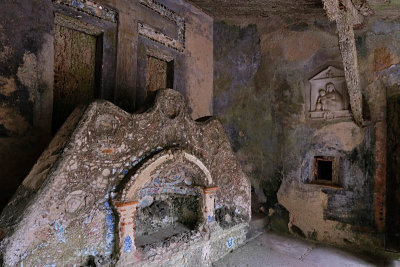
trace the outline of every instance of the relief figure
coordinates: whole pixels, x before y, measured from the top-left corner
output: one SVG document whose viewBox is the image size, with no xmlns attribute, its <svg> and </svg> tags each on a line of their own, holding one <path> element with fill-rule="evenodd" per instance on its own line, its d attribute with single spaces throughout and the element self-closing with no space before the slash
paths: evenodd
<svg viewBox="0 0 400 267">
<path fill-rule="evenodd" d="M 345 107 L 342 95 L 337 91 L 333 83 L 327 83 L 325 89 L 319 89 L 319 94 L 316 105 L 316 111 L 336 111 L 343 110 L 346 108 Z"/>
</svg>

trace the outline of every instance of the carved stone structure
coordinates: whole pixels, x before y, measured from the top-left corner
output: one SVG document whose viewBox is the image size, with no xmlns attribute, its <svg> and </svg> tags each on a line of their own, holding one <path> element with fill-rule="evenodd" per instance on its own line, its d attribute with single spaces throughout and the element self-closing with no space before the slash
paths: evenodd
<svg viewBox="0 0 400 267">
<path fill-rule="evenodd" d="M 372 11 L 365 0 L 323 0 L 324 6 L 329 19 L 332 21 L 336 21 L 339 40 L 339 46 L 342 56 L 347 86 L 349 91 L 351 108 L 355 122 L 359 125 L 363 125 L 364 123 L 362 109 L 362 92 L 359 72 L 355 38 L 354 35 L 354 27 L 361 25 L 364 21 L 364 16 L 370 15 Z"/>
<path fill-rule="evenodd" d="M 200 123 L 191 120 L 182 95 L 173 90 L 161 90 L 152 109 L 142 114 L 128 114 L 110 103 L 103 101 L 94 102 L 85 110 L 75 110 L 50 144 L 1 215 L 0 226 L 3 234 L 1 249 L 4 263 L 8 266 L 22 265 L 26 266 L 61 265 L 66 266 L 90 264 L 128 266 L 136 265 L 145 266 L 169 264 L 175 266 L 189 265 L 196 266 L 207 264 L 220 258 L 239 245 L 245 240 L 250 214 L 250 182 L 240 169 L 221 124 L 213 119 Z"/>
<path fill-rule="evenodd" d="M 104 6 L 102 6 L 94 2 L 86 0 L 82 1 L 83 0 L 51 0 L 56 3 L 61 4 L 75 8 L 80 11 L 84 12 L 90 15 L 97 17 L 101 19 L 107 20 L 114 23 L 117 23 L 118 19 L 118 12 L 114 10 Z"/>
<path fill-rule="evenodd" d="M 351 115 L 349 111 L 349 98 L 347 90 L 346 83 L 343 71 L 334 67 L 330 66 L 309 80 L 310 84 L 309 92 L 305 92 L 309 100 L 309 114 L 311 119 L 320 119 L 331 120 L 337 118 L 350 117 Z"/>
<path fill-rule="evenodd" d="M 143 5 L 156 12 L 170 21 L 177 25 L 177 39 L 173 38 L 157 30 L 151 26 L 143 23 L 138 23 L 138 30 L 139 34 L 154 41 L 181 52 L 185 49 L 185 23 L 184 19 L 173 11 L 169 9 L 163 5 L 153 0 L 140 0 L 139 2 Z"/>
</svg>

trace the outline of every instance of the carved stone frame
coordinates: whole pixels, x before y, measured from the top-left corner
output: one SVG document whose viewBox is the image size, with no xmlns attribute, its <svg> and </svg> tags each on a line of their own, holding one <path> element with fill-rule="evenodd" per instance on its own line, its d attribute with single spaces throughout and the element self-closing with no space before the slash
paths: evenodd
<svg viewBox="0 0 400 267">
<path fill-rule="evenodd" d="M 145 106 L 146 96 L 146 83 L 147 61 L 147 57 L 150 56 L 166 62 L 170 65 L 171 71 L 175 76 L 175 68 L 174 63 L 176 60 L 178 52 L 172 50 L 167 47 L 160 44 L 151 44 L 150 41 L 140 36 L 138 46 L 139 47 L 137 55 L 137 78 L 136 101 L 135 105 L 139 110 Z M 175 83 L 175 78 L 176 77 L 172 77 L 171 86 L 169 86 L 170 89 L 174 89 Z"/>
<path fill-rule="evenodd" d="M 311 175 L 311 179 L 312 183 L 316 184 L 327 185 L 336 186 L 340 186 L 339 173 L 339 165 L 340 159 L 339 157 L 331 156 L 317 156 L 319 157 L 314 157 L 314 164 L 312 169 L 313 171 Z M 331 181 L 318 179 L 318 165 L 320 161 L 331 161 L 332 163 L 332 179 Z"/>
<path fill-rule="evenodd" d="M 140 3 L 145 6 L 158 13 L 162 16 L 175 23 L 178 29 L 177 32 L 178 39 L 175 39 L 165 34 L 158 31 L 151 26 L 141 22 L 138 23 L 138 30 L 139 34 L 153 41 L 163 44 L 163 45 L 178 51 L 183 52 L 185 48 L 185 22 L 183 18 L 170 9 L 159 3 L 153 0 L 139 0 Z"/>
<path fill-rule="evenodd" d="M 96 62 L 96 82 L 97 98 L 114 101 L 114 96 L 116 73 L 117 37 L 117 23 L 118 13 L 89 1 L 84 2 L 80 1 L 60 0 L 53 0 L 54 22 L 56 24 L 97 37 L 97 49 L 100 54 L 99 62 Z M 102 11 L 108 11 L 99 14 L 100 6 Z M 88 11 L 93 10 L 93 15 Z"/>
<path fill-rule="evenodd" d="M 351 114 L 349 109 L 350 105 L 349 101 L 350 101 L 347 89 L 345 80 L 344 73 L 341 69 L 331 65 L 329 65 L 324 68 L 318 72 L 313 75 L 307 82 L 307 86 L 305 86 L 305 90 L 304 94 L 306 101 L 306 110 L 308 114 L 308 118 L 312 120 L 324 120 L 328 121 L 340 118 L 350 118 Z M 325 89 L 325 86 L 330 83 L 332 83 L 337 91 L 342 95 L 343 99 L 343 105 L 346 107 L 342 110 L 336 110 L 332 111 L 328 110 L 316 110 L 316 102 L 318 98 L 318 89 Z"/>
</svg>

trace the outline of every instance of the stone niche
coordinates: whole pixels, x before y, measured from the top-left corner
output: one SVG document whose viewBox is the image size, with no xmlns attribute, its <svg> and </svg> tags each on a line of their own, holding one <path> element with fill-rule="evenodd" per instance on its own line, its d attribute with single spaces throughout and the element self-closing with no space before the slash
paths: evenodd
<svg viewBox="0 0 400 267">
<path fill-rule="evenodd" d="M 308 110 L 310 119 L 323 120 L 332 120 L 340 118 L 348 118 L 352 116 L 349 110 L 349 97 L 346 85 L 346 83 L 343 70 L 330 66 L 325 69 L 310 79 L 309 82 L 310 86 L 306 90 L 305 94 L 307 99 L 306 103 Z"/>
<path fill-rule="evenodd" d="M 182 151 L 174 149 L 161 153 L 150 160 L 133 175 L 129 182 L 114 200 L 114 204 L 119 214 L 119 234 L 120 246 L 125 251 L 135 251 L 145 255 L 158 247 L 163 247 L 167 243 L 172 243 L 176 246 L 183 245 L 190 239 L 199 240 L 200 234 L 200 227 L 207 227 L 215 222 L 215 197 L 218 189 L 215 185 L 209 171 L 197 157 Z M 125 262 L 134 262 L 138 259 L 129 254 L 124 254 L 126 257 Z"/>
<path fill-rule="evenodd" d="M 85 109 L 76 109 L 61 128 L 1 215 L 0 226 L 3 236 L 0 246 L 3 262 L 7 266 L 42 266 L 47 265 L 76 266 L 161 266 L 199 266 L 211 264 L 244 242 L 250 218 L 250 182 L 241 170 L 222 125 L 214 118 L 203 122 L 195 122 L 190 118 L 183 96 L 177 92 L 169 89 L 158 91 L 154 106 L 146 112 L 132 115 L 105 101 L 95 101 Z"/>
</svg>

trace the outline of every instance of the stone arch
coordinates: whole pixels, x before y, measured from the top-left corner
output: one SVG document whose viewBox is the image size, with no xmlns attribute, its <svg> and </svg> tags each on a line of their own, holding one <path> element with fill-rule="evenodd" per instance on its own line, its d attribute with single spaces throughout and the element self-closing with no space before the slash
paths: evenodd
<svg viewBox="0 0 400 267">
<path fill-rule="evenodd" d="M 160 166 L 164 164 L 178 160 L 185 164 L 185 161 L 193 164 L 199 168 L 203 174 L 203 178 L 201 184 L 202 187 L 213 187 L 213 179 L 209 170 L 199 158 L 194 155 L 181 150 L 168 150 L 157 155 L 151 158 L 140 168 L 132 175 L 130 180 L 124 187 L 115 199 L 115 203 L 126 203 L 130 202 L 137 201 L 139 197 L 139 190 L 147 183 L 151 180 L 151 172 L 155 170 Z"/>
<path fill-rule="evenodd" d="M 218 189 L 215 185 L 211 174 L 207 167 L 198 157 L 183 150 L 177 149 L 171 149 L 159 153 L 147 160 L 129 179 L 114 199 L 114 205 L 117 211 L 119 219 L 119 244 L 120 258 L 122 257 L 124 262 L 135 262 L 139 256 L 135 245 L 137 212 L 148 207 L 161 199 L 169 201 L 168 196 L 183 197 L 191 199 L 193 206 L 198 205 L 199 214 L 197 214 L 199 221 L 197 225 L 202 225 L 214 222 L 215 198 L 215 194 Z"/>
</svg>

